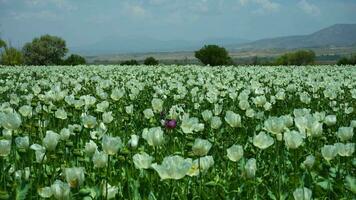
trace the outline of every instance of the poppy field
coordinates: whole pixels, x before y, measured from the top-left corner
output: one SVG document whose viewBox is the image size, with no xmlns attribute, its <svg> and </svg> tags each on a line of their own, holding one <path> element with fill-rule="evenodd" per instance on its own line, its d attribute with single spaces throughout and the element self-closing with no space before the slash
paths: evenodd
<svg viewBox="0 0 356 200">
<path fill-rule="evenodd" d="M 335 199 L 350 200 L 356 197 L 356 165 L 355 146 L 356 108 L 356 66 L 347 66 L 231 67 L 169 66 L 112 66 L 0 67 L 0 199 L 136 199 L 265 199 L 286 200 Z"/>
</svg>

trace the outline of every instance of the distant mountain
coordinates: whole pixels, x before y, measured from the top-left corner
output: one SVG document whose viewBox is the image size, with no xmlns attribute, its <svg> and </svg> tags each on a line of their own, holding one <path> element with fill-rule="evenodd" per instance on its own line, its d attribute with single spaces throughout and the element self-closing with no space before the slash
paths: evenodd
<svg viewBox="0 0 356 200">
<path fill-rule="evenodd" d="M 224 46 L 230 44 L 239 44 L 248 42 L 248 40 L 241 39 L 237 38 L 210 38 L 200 41 L 171 40 L 167 41 L 154 39 L 149 37 L 129 36 L 121 36 L 113 35 L 92 44 L 78 47 L 69 47 L 75 53 L 80 53 L 86 55 L 100 55 L 111 54 L 134 53 L 157 52 L 164 52 L 187 51 L 192 51 L 196 50 L 200 48 L 206 44 L 216 44 Z"/>
<path fill-rule="evenodd" d="M 226 46 L 230 49 L 293 49 L 297 48 L 320 47 L 336 47 L 349 46 L 356 45 L 356 24 L 337 24 L 332 26 L 328 27 L 316 32 L 309 35 L 292 36 L 272 38 L 268 39 L 264 39 L 244 44 L 230 45 Z"/>
</svg>

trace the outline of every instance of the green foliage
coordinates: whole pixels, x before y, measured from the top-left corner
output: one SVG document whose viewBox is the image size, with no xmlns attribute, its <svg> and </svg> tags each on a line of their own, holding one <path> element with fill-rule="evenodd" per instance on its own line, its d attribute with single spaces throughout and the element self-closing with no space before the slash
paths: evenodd
<svg viewBox="0 0 356 200">
<path fill-rule="evenodd" d="M 144 60 L 144 65 L 158 65 L 159 63 L 160 62 L 153 57 L 149 57 Z"/>
<path fill-rule="evenodd" d="M 66 65 L 70 65 L 74 66 L 77 65 L 82 65 L 86 64 L 86 62 L 85 58 L 79 55 L 75 54 L 71 54 L 66 60 L 64 60 L 63 64 Z"/>
<path fill-rule="evenodd" d="M 6 42 L 4 40 L 0 39 L 0 48 L 6 48 L 7 46 Z"/>
<path fill-rule="evenodd" d="M 356 65 L 356 54 L 352 56 L 350 57 L 352 58 L 348 58 L 344 57 L 340 59 L 337 63 L 337 65 Z"/>
<path fill-rule="evenodd" d="M 314 63 L 315 59 L 315 54 L 313 51 L 309 50 L 302 50 L 295 52 L 291 53 L 287 53 L 278 58 L 276 62 L 276 65 L 295 65 L 299 66 L 304 65 L 309 65 Z"/>
<path fill-rule="evenodd" d="M 62 39 L 58 37 L 49 35 L 44 35 L 39 38 L 35 38 L 31 43 L 27 43 L 23 48 L 24 59 L 26 64 L 29 65 L 58 65 L 62 63 L 62 58 L 64 57 L 68 50 L 66 47 L 66 42 Z"/>
<path fill-rule="evenodd" d="M 217 66 L 222 65 L 231 65 L 232 63 L 232 61 L 231 56 L 230 58 L 227 51 L 225 48 L 217 46 L 218 45 L 206 45 L 198 51 L 195 52 L 195 57 L 198 59 L 205 65 Z"/>
<path fill-rule="evenodd" d="M 133 59 L 131 60 L 127 60 L 120 63 L 120 65 L 139 65 L 138 61 Z"/>
<path fill-rule="evenodd" d="M 1 53 L 1 64 L 4 65 L 13 66 L 18 65 L 22 65 L 23 63 L 23 57 L 22 53 L 15 48 L 11 47 L 9 48 L 5 48 L 5 51 Z"/>
<path fill-rule="evenodd" d="M 30 188 L 30 184 L 29 184 L 21 183 L 23 184 L 19 184 L 16 189 L 16 198 L 14 199 L 19 200 L 25 200 L 27 196 L 28 192 Z"/>
</svg>

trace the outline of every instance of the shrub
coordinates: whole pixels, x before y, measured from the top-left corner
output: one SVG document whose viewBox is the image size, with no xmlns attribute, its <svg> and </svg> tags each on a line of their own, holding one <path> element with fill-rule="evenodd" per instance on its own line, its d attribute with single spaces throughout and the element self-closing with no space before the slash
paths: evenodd
<svg viewBox="0 0 356 200">
<path fill-rule="evenodd" d="M 315 59 L 315 54 L 313 51 L 309 50 L 300 50 L 300 51 L 289 53 L 287 53 L 279 57 L 276 62 L 277 65 L 298 65 L 296 66 L 305 65 L 309 65 L 314 63 Z"/>
<path fill-rule="evenodd" d="M 158 65 L 159 63 L 160 62 L 153 57 L 149 57 L 144 60 L 144 65 Z"/>
<path fill-rule="evenodd" d="M 198 59 L 205 65 L 217 66 L 222 65 L 230 65 L 233 63 L 231 57 L 230 58 L 227 51 L 225 48 L 217 46 L 218 45 L 205 45 L 204 47 L 199 50 L 195 52 L 195 57 Z"/>
<path fill-rule="evenodd" d="M 138 61 L 133 59 L 131 60 L 127 60 L 120 63 L 120 65 L 139 65 Z"/>
<path fill-rule="evenodd" d="M 64 65 L 71 65 L 73 66 L 78 65 L 82 65 L 86 64 L 86 62 L 85 58 L 81 56 L 76 54 L 74 54 L 70 55 L 64 62 Z"/>
<path fill-rule="evenodd" d="M 15 48 L 11 47 L 7 48 L 5 48 L 5 49 L 1 54 L 1 64 L 4 65 L 13 66 L 18 65 L 22 65 L 23 63 L 23 57 L 22 53 Z"/>
</svg>

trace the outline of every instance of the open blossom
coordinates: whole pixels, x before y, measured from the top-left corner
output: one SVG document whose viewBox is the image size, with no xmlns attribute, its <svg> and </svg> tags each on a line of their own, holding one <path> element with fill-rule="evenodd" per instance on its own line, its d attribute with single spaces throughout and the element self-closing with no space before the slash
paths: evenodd
<svg viewBox="0 0 356 200">
<path fill-rule="evenodd" d="M 188 133 L 199 132 L 203 130 L 204 130 L 204 124 L 199 122 L 198 118 L 193 117 L 191 118 L 187 115 L 185 115 L 182 120 L 181 128 L 184 133 Z"/>
<path fill-rule="evenodd" d="M 204 121 L 209 121 L 213 116 L 213 114 L 210 110 L 206 110 L 202 112 L 202 116 Z"/>
<path fill-rule="evenodd" d="M 96 151 L 98 147 L 96 143 L 92 140 L 91 140 L 85 144 L 85 149 L 84 149 L 86 154 L 90 155 L 89 156 L 93 155 Z"/>
<path fill-rule="evenodd" d="M 15 141 L 17 148 L 22 149 L 20 150 L 25 150 L 29 148 L 29 137 L 27 136 L 23 136 L 25 137 L 17 137 L 15 140 Z"/>
<path fill-rule="evenodd" d="M 100 152 L 97 150 L 96 149 L 92 159 L 95 168 L 103 168 L 107 166 L 108 160 L 108 155 L 104 152 Z"/>
<path fill-rule="evenodd" d="M 67 182 L 71 188 L 76 188 L 83 184 L 85 177 L 84 172 L 84 168 L 80 167 L 74 167 L 70 168 L 65 168 L 64 170 L 64 174 Z"/>
<path fill-rule="evenodd" d="M 221 126 L 222 122 L 220 118 L 221 117 L 215 116 L 211 118 L 211 128 L 213 129 L 217 129 Z"/>
<path fill-rule="evenodd" d="M 214 165 L 214 160 L 212 156 L 205 156 L 194 160 L 192 164 L 191 168 L 187 173 L 188 176 L 197 176 L 201 173 L 206 173 L 209 169 L 210 168 Z"/>
<path fill-rule="evenodd" d="M 312 191 L 309 189 L 305 187 L 301 188 L 297 188 L 293 193 L 293 196 L 295 200 L 311 200 L 312 198 Z"/>
<path fill-rule="evenodd" d="M 321 149 L 322 156 L 323 156 L 325 160 L 329 161 L 333 159 L 338 153 L 338 150 L 336 146 L 334 145 L 324 145 Z"/>
<path fill-rule="evenodd" d="M 90 129 L 95 127 L 97 123 L 96 118 L 94 116 L 88 115 L 84 115 L 82 118 L 82 124 L 83 124 L 85 128 L 90 128 Z"/>
<path fill-rule="evenodd" d="M 143 153 L 137 154 L 136 153 L 133 157 L 133 160 L 134 164 L 137 169 L 146 169 L 150 168 L 153 160 L 153 157 L 144 152 Z"/>
<path fill-rule="evenodd" d="M 161 127 L 153 127 L 155 128 L 145 129 L 143 130 L 142 137 L 143 138 L 147 141 L 150 146 L 160 146 L 164 141 L 164 135 L 162 130 Z"/>
<path fill-rule="evenodd" d="M 7 114 L 3 113 L 0 112 L 0 125 L 1 125 L 6 129 L 11 130 L 15 130 L 19 128 L 22 122 L 21 118 L 19 114 L 15 112 L 5 113 Z"/>
<path fill-rule="evenodd" d="M 59 141 L 60 137 L 60 135 L 52 131 L 48 131 L 47 130 L 46 135 L 43 140 L 43 144 L 46 149 L 46 150 L 50 151 L 54 151 Z"/>
<path fill-rule="evenodd" d="M 295 149 L 302 145 L 303 143 L 303 135 L 296 131 L 288 131 L 284 134 L 284 138 L 285 144 L 289 149 Z"/>
<path fill-rule="evenodd" d="M 243 147 L 240 145 L 232 145 L 231 147 L 227 149 L 227 156 L 231 161 L 236 162 L 240 160 L 243 156 Z"/>
<path fill-rule="evenodd" d="M 285 122 L 283 118 L 275 117 L 269 117 L 264 123 L 265 130 L 273 134 L 278 134 L 282 133 L 285 127 Z"/>
<path fill-rule="evenodd" d="M 254 136 L 253 141 L 253 145 L 261 149 L 265 149 L 269 147 L 274 144 L 274 142 L 273 138 L 264 132 L 260 132 L 258 135 Z"/>
<path fill-rule="evenodd" d="M 63 119 L 61 120 L 67 119 L 67 114 L 65 110 L 63 109 L 58 109 L 55 113 L 55 117 L 59 119 Z"/>
<path fill-rule="evenodd" d="M 255 158 L 250 158 L 252 159 L 249 159 L 245 165 L 244 169 L 245 169 L 246 176 L 249 178 L 251 178 L 255 177 L 256 171 L 257 171 L 256 160 Z"/>
<path fill-rule="evenodd" d="M 7 140 L 0 140 L 0 156 L 5 157 L 3 156 L 8 156 L 10 154 L 11 148 L 11 141 Z"/>
<path fill-rule="evenodd" d="M 203 156 L 207 155 L 207 154 L 212 146 L 212 144 L 207 140 L 202 139 L 198 138 L 199 139 L 196 139 L 193 145 L 192 150 L 194 154 L 195 155 L 199 156 Z"/>
<path fill-rule="evenodd" d="M 128 145 L 132 148 L 136 148 L 138 145 L 139 140 L 139 136 L 134 134 L 132 136 L 131 134 L 131 138 L 128 142 Z"/>
<path fill-rule="evenodd" d="M 148 119 L 152 118 L 154 115 L 154 114 L 153 110 L 149 108 L 150 109 L 145 109 L 143 112 L 145 118 Z"/>
<path fill-rule="evenodd" d="M 119 149 L 123 147 L 123 145 L 122 141 L 120 137 L 113 137 L 106 135 L 104 135 L 102 139 L 102 147 L 104 151 L 105 152 L 109 155 L 113 155 L 117 153 Z"/>
<path fill-rule="evenodd" d="M 109 184 L 103 184 L 103 194 L 102 192 L 103 197 L 106 197 L 106 199 L 111 199 L 115 198 L 115 197 L 118 192 L 118 187 L 116 186 L 112 186 Z M 106 193 L 107 191 L 107 195 Z"/>
<path fill-rule="evenodd" d="M 163 101 L 161 99 L 155 98 L 151 101 L 151 104 L 154 112 L 157 113 L 161 112 L 163 109 Z"/>
<path fill-rule="evenodd" d="M 235 113 L 232 111 L 227 111 L 225 117 L 225 121 L 232 127 L 241 127 L 241 117 L 240 115 Z"/>
<path fill-rule="evenodd" d="M 353 139 L 352 138 L 354 133 L 352 132 L 354 132 L 353 127 L 340 127 L 338 130 L 337 135 L 340 139 L 341 141 L 345 141 Z"/>
<path fill-rule="evenodd" d="M 53 195 L 55 198 L 56 199 L 69 199 L 70 197 L 70 186 L 66 183 L 59 180 L 56 180 L 51 186 L 51 190 Z"/>
<path fill-rule="evenodd" d="M 164 158 L 162 163 L 163 164 L 159 165 L 156 163 L 152 164 L 152 168 L 157 172 L 162 180 L 167 179 L 173 179 L 177 180 L 183 178 L 188 172 L 191 168 L 192 164 L 192 159 L 189 158 L 185 159 L 183 157 L 179 156 L 175 155 L 177 156 L 169 156 Z"/>
</svg>

